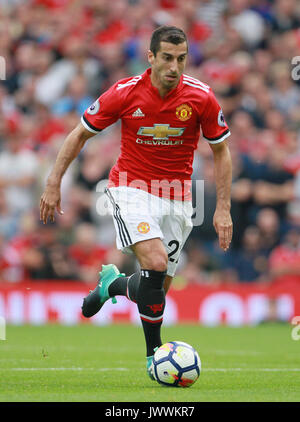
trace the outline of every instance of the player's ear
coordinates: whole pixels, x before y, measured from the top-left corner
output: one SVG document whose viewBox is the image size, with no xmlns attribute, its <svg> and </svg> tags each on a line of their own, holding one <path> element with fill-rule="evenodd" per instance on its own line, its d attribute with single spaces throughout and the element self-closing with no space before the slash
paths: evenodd
<svg viewBox="0 0 300 422">
<path fill-rule="evenodd" d="M 148 61 L 152 66 L 154 59 L 154 55 L 152 51 L 150 50 L 148 50 Z"/>
</svg>

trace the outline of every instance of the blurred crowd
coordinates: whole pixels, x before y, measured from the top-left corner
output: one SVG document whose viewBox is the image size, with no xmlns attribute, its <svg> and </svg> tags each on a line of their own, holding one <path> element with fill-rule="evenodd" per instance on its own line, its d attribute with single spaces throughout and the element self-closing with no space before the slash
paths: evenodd
<svg viewBox="0 0 300 422">
<path fill-rule="evenodd" d="M 222 281 L 248 282 L 273 280 L 281 276 L 300 277 L 300 66 L 300 3 L 296 0 L 135 0 L 0 0 L 0 56 L 5 59 L 5 77 L 0 83 L 0 281 L 16 282 L 26 279 L 49 279 L 95 281 L 102 264 L 114 262 L 124 272 L 134 272 L 136 267 L 134 259 L 116 250 L 112 218 L 98 216 L 96 188 L 99 181 L 107 179 L 109 171 L 119 152 L 120 140 L 119 122 L 90 140 L 64 176 L 62 187 L 62 207 L 65 215 L 57 217 L 55 223 L 44 225 L 39 222 L 39 198 L 59 148 L 67 134 L 75 127 L 84 111 L 95 99 L 118 79 L 142 73 L 148 66 L 147 52 L 152 31 L 163 23 L 179 26 L 187 33 L 189 42 L 189 60 L 186 73 L 203 81 L 212 87 L 222 107 L 231 131 L 229 142 L 233 163 L 232 212 L 234 234 L 231 249 L 225 253 L 220 250 L 212 223 L 216 197 L 212 153 L 206 142 L 201 138 L 195 157 L 193 179 L 195 192 L 198 187 L 196 180 L 205 180 L 203 224 L 194 228 L 181 256 L 178 268 L 178 282 L 215 283 Z"/>
</svg>

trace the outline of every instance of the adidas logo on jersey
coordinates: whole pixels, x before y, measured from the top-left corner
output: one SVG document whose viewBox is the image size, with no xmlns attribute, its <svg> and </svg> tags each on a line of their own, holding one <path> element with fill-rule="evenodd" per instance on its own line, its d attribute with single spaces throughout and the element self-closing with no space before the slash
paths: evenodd
<svg viewBox="0 0 300 422">
<path fill-rule="evenodd" d="M 141 110 L 139 107 L 132 115 L 132 117 L 145 117 L 145 115 Z"/>
</svg>

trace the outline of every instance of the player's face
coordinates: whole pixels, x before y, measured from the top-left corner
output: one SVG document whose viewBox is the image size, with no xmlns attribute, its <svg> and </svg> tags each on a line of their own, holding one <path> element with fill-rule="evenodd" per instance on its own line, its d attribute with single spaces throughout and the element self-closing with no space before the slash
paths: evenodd
<svg viewBox="0 0 300 422">
<path fill-rule="evenodd" d="M 151 51 L 148 52 L 148 59 L 152 69 L 151 77 L 153 85 L 158 88 L 161 93 L 167 92 L 172 89 L 177 85 L 186 65 L 187 55 L 187 43 L 185 42 L 178 44 L 178 45 L 162 41 L 160 44 L 160 48 L 155 57 Z"/>
</svg>

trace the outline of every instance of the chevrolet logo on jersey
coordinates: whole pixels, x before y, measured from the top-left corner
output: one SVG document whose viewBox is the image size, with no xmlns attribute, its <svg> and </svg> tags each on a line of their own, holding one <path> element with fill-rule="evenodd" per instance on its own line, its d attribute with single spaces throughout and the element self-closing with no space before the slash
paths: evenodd
<svg viewBox="0 0 300 422">
<path fill-rule="evenodd" d="M 137 133 L 139 135 L 145 136 L 149 136 L 153 137 L 153 140 L 168 140 L 169 136 L 174 137 L 181 136 L 186 128 L 173 128 L 168 124 L 154 124 L 154 126 L 152 127 L 140 127 Z"/>
</svg>

